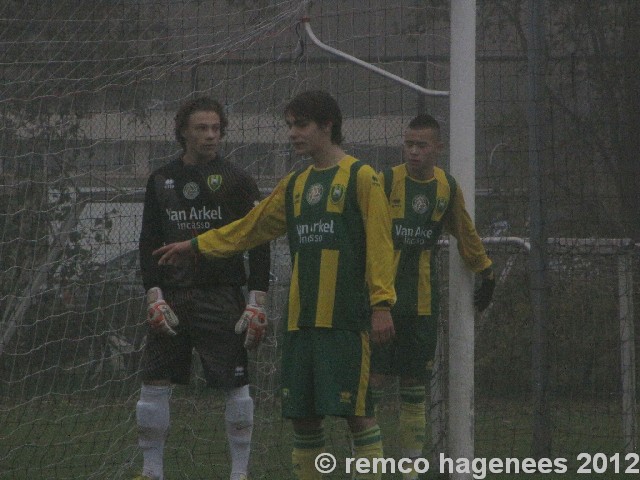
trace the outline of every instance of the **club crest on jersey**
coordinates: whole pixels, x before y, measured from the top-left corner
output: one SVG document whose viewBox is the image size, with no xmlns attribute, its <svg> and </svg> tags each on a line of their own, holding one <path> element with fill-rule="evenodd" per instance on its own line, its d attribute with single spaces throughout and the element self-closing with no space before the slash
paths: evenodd
<svg viewBox="0 0 640 480">
<path fill-rule="evenodd" d="M 167 189 L 174 189 L 175 185 L 175 181 L 172 179 L 166 179 L 164 184 L 164 188 Z"/>
<path fill-rule="evenodd" d="M 330 196 L 331 202 L 335 204 L 339 203 L 344 196 L 346 190 L 344 185 L 336 184 L 331 187 Z"/>
<path fill-rule="evenodd" d="M 447 207 L 448 203 L 447 199 L 443 197 L 441 197 L 437 199 L 436 204 L 436 210 L 440 213 L 444 212 L 444 211 Z"/>
<path fill-rule="evenodd" d="M 215 175 L 209 175 L 207 178 L 207 184 L 211 191 L 214 192 L 220 188 L 222 184 L 222 176 L 218 174 L 213 174 Z"/>
<path fill-rule="evenodd" d="M 428 210 L 429 206 L 429 201 L 425 195 L 420 194 L 415 196 L 412 201 L 412 207 L 414 211 L 419 214 L 424 214 Z"/>
<path fill-rule="evenodd" d="M 191 200 L 195 199 L 199 194 L 200 192 L 200 188 L 197 183 L 193 182 L 189 182 L 184 185 L 183 190 L 183 194 L 186 199 Z"/>
<path fill-rule="evenodd" d="M 340 403 L 344 403 L 351 404 L 352 402 L 352 393 L 347 391 L 343 391 L 339 393 L 340 401 Z"/>
<path fill-rule="evenodd" d="M 323 187 L 320 183 L 316 183 L 311 186 L 307 192 L 306 199 L 309 205 L 314 205 L 318 203 L 321 199 L 323 195 Z"/>
</svg>

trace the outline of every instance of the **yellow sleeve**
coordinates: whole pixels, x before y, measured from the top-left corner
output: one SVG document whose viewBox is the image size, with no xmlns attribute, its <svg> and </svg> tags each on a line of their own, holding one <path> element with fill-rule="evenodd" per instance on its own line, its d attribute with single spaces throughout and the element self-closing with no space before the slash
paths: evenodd
<svg viewBox="0 0 640 480">
<path fill-rule="evenodd" d="M 366 278 L 369 288 L 370 302 L 372 306 L 386 301 L 391 307 L 396 301 L 396 295 L 394 287 L 394 279 L 395 275 L 393 242 L 391 235 L 391 221 L 388 203 L 378 176 L 370 166 L 366 165 L 359 169 L 357 179 L 357 194 L 359 206 L 362 213 L 366 237 Z"/>
<path fill-rule="evenodd" d="M 456 189 L 451 207 L 443 219 L 445 229 L 456 238 L 458 250 L 465 263 L 472 272 L 477 273 L 491 266 L 492 262 L 487 255 L 484 246 L 466 209 L 464 198 L 462 191 L 458 185 Z"/>
<path fill-rule="evenodd" d="M 290 175 L 281 180 L 271 194 L 252 209 L 246 216 L 220 228 L 210 230 L 196 237 L 198 251 L 206 256 L 219 257 L 225 257 L 247 250 L 274 239 L 286 233 L 285 191 Z"/>
</svg>

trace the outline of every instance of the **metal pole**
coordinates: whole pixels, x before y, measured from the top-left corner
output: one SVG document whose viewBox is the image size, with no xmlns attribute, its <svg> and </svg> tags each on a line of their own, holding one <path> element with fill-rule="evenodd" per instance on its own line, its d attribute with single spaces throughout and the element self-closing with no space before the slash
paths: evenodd
<svg viewBox="0 0 640 480">
<path fill-rule="evenodd" d="M 336 56 L 367 69 L 382 76 L 390 79 L 422 94 L 433 96 L 448 96 L 450 91 L 442 91 L 425 88 L 410 81 L 357 58 L 323 43 L 315 35 L 311 27 L 309 16 L 302 19 L 307 34 L 314 44 L 320 48 Z"/>
<path fill-rule="evenodd" d="M 449 454 L 453 460 L 465 458 L 472 462 L 474 455 L 474 312 L 472 300 L 473 276 L 466 268 L 456 248 L 451 248 L 448 256 L 450 260 L 449 275 L 450 280 L 449 297 Z M 451 1 L 451 92 L 450 105 L 451 171 L 465 194 L 468 212 L 473 220 L 475 212 L 475 89 L 476 1 Z M 471 474 L 453 473 L 451 479 L 471 479 Z M 452 247 L 455 241 L 452 237 Z"/>
<path fill-rule="evenodd" d="M 529 177 L 530 196 L 529 201 L 531 237 L 530 274 L 530 285 L 533 319 L 532 358 L 533 380 L 533 399 L 534 403 L 533 424 L 532 453 L 536 458 L 551 457 L 551 436 L 548 401 L 548 377 L 549 367 L 548 362 L 547 301 L 545 289 L 546 283 L 545 237 L 544 230 L 541 153 L 544 141 L 542 131 L 545 124 L 542 112 L 543 67 L 542 62 L 542 33 L 540 9 L 544 2 L 540 0 L 529 0 L 529 23 L 528 70 L 528 104 L 527 113 L 529 128 Z"/>
<path fill-rule="evenodd" d="M 633 303 L 633 279 L 632 275 L 633 261 L 633 250 L 621 252 L 618 258 L 620 331 L 621 355 L 622 413 L 622 427 L 625 453 L 634 453 L 638 451 L 638 432 L 636 398 L 636 372 L 634 318 Z"/>
</svg>

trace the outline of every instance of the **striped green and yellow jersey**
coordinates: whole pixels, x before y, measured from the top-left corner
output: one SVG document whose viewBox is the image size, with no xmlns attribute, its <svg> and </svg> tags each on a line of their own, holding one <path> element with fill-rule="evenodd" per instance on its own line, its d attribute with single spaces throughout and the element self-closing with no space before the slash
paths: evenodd
<svg viewBox="0 0 640 480">
<path fill-rule="evenodd" d="M 287 233 L 292 262 L 292 273 L 287 314 L 288 331 L 304 327 L 334 328 L 360 331 L 369 328 L 370 306 L 385 302 L 391 305 L 395 304 L 393 247 L 391 236 L 391 223 L 387 201 L 378 176 L 372 168 L 350 156 L 345 156 L 338 164 L 326 169 L 318 169 L 312 166 L 290 174 L 279 182 L 274 191 L 243 218 L 216 230 L 211 230 L 197 237 L 198 249 L 202 254 L 214 256 L 226 256 L 238 251 L 243 251 Z"/>
<path fill-rule="evenodd" d="M 436 313 L 438 302 L 436 258 L 437 242 L 444 230 L 457 238 L 458 249 L 468 268 L 475 272 L 480 272 L 492 264 L 465 207 L 463 194 L 454 178 L 443 170 L 436 167 L 432 179 L 421 181 L 411 178 L 404 163 L 384 171 L 380 176 L 389 201 L 392 221 L 392 235 L 394 246 L 394 260 L 397 271 L 395 282 L 397 301 L 393 309 L 393 314 L 410 315 L 430 315 Z"/>
</svg>

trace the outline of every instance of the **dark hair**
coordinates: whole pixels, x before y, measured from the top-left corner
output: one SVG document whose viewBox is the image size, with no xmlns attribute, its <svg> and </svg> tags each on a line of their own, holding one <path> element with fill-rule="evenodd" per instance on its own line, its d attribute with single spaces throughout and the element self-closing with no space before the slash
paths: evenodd
<svg viewBox="0 0 640 480">
<path fill-rule="evenodd" d="M 177 112 L 175 118 L 175 133 L 176 139 L 185 151 L 186 147 L 186 141 L 181 133 L 183 129 L 187 127 L 190 116 L 194 113 L 202 111 L 207 112 L 216 112 L 220 118 L 220 133 L 222 138 L 225 134 L 228 120 L 225 114 L 223 106 L 217 101 L 209 97 L 199 97 L 188 101 L 181 106 Z"/>
<path fill-rule="evenodd" d="M 439 134 L 440 130 L 440 126 L 437 120 L 429 114 L 424 113 L 418 115 L 412 119 L 409 123 L 408 128 L 413 129 L 435 129 Z"/>
<path fill-rule="evenodd" d="M 343 140 L 342 131 L 342 116 L 341 111 L 335 99 L 325 91 L 316 90 L 303 92 L 295 96 L 286 106 L 284 110 L 285 115 L 289 114 L 298 119 L 307 119 L 315 122 L 319 125 L 325 125 L 329 122 L 332 122 L 331 139 L 332 143 L 339 145 Z"/>
</svg>

